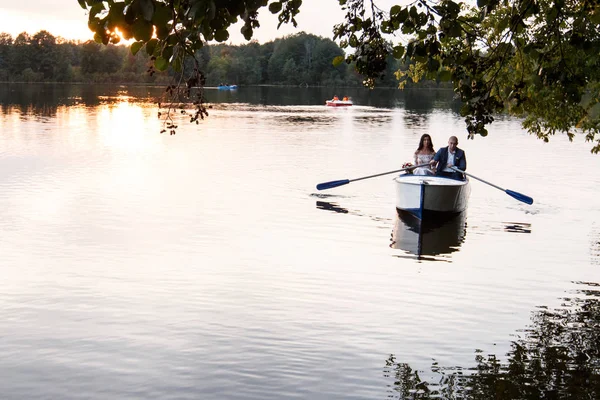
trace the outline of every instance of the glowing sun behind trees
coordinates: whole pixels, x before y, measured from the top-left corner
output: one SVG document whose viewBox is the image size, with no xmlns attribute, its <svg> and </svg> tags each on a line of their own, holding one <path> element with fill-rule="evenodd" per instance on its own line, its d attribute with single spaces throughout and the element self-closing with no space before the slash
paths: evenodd
<svg viewBox="0 0 600 400">
<path fill-rule="evenodd" d="M 339 0 L 340 7 L 346 12 L 344 21 L 333 27 L 334 37 L 342 48 L 352 48 L 352 52 L 332 60 L 335 64 L 346 62 L 353 65 L 364 77 L 366 86 L 372 87 L 385 70 L 387 56 L 392 55 L 409 67 L 395 72 L 401 88 L 410 80 L 414 82 L 424 79 L 451 81 L 455 92 L 463 104 L 461 111 L 470 137 L 487 135 L 487 127 L 494 119 L 493 114 L 507 112 L 523 118 L 523 125 L 529 132 L 546 141 L 557 132 L 566 133 L 571 140 L 577 132 L 593 143 L 592 152 L 600 152 L 600 0 L 478 0 L 477 4 L 448 0 L 419 0 L 407 5 L 394 5 L 387 11 L 380 9 L 375 1 L 355 0 Z M 228 41 L 230 26 L 242 20 L 241 32 L 248 41 L 252 38 L 254 29 L 259 27 L 258 10 L 265 7 L 278 16 L 279 25 L 290 22 L 296 26 L 296 17 L 302 5 L 301 0 L 231 0 L 224 2 L 213 0 L 128 0 L 122 1 L 78 0 L 80 5 L 89 12 L 89 26 L 95 33 L 95 40 L 105 44 L 119 42 L 118 30 L 125 39 L 134 39 L 130 50 L 136 54 L 143 46 L 158 71 L 170 67 L 180 73 L 174 83 L 166 89 L 172 100 L 181 95 L 189 95 L 194 87 L 202 88 L 205 78 L 195 62 L 193 68 L 184 68 L 184 61 L 209 41 Z M 207 115 L 200 90 L 195 100 L 196 112 L 190 119 L 193 123 Z M 167 112 L 167 127 L 173 133 L 175 127 Z"/>
</svg>

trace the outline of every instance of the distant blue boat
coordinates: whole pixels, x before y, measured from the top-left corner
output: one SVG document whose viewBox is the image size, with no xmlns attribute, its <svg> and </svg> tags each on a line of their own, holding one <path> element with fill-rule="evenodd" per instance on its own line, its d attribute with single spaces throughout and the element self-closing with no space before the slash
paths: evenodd
<svg viewBox="0 0 600 400">
<path fill-rule="evenodd" d="M 219 85 L 218 88 L 220 90 L 235 90 L 239 87 L 236 85 Z"/>
</svg>

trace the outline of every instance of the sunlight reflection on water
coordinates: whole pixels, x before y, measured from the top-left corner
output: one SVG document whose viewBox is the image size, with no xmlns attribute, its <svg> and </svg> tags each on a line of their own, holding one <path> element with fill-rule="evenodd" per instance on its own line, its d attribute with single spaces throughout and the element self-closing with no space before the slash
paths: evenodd
<svg viewBox="0 0 600 400">
<path fill-rule="evenodd" d="M 386 396 L 388 381 L 382 372 L 391 353 L 420 371 L 429 368 L 432 358 L 445 366 L 471 366 L 475 349 L 501 355 L 510 350 L 511 336 L 527 325 L 536 306 L 556 306 L 574 281 L 598 282 L 599 241 L 597 188 L 599 178 L 590 174 L 582 185 L 580 171 L 594 171 L 599 159 L 588 154 L 586 143 L 567 144 L 560 136 L 546 145 L 523 133 L 515 120 L 501 119 L 491 127 L 489 138 L 466 141 L 463 122 L 447 107 L 388 108 L 363 106 L 329 111 L 318 97 L 312 105 L 259 105 L 243 99 L 216 107 L 199 127 L 181 123 L 176 136 L 162 135 L 153 104 L 135 103 L 125 91 L 93 105 L 45 107 L 42 118 L 35 108 L 3 106 L 0 118 L 0 247 L 4 279 L 0 289 L 0 324 L 5 340 L 0 341 L 0 388 L 6 398 L 234 398 L 374 398 Z M 394 209 L 392 175 L 362 181 L 319 193 L 315 184 L 335 179 L 350 179 L 396 169 L 411 158 L 421 133 L 430 132 L 436 148 L 444 145 L 449 135 L 456 134 L 468 155 L 468 172 L 535 198 L 530 207 L 485 184 L 473 182 L 469 209 L 455 231 L 441 235 L 447 242 L 434 241 L 433 260 L 414 257 L 397 233 L 411 234 Z M 550 177 L 543 165 L 554 165 L 561 172 Z"/>
</svg>

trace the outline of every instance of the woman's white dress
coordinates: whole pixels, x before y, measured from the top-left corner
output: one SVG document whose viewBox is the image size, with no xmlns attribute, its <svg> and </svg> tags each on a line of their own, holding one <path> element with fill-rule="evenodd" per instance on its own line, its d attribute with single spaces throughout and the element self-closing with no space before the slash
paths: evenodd
<svg viewBox="0 0 600 400">
<path fill-rule="evenodd" d="M 435 154 L 416 154 L 415 156 L 415 160 L 416 164 L 414 165 L 428 164 L 433 158 Z M 419 168 L 414 169 L 413 174 L 418 175 L 433 175 L 433 171 L 428 167 L 419 167 Z"/>
</svg>

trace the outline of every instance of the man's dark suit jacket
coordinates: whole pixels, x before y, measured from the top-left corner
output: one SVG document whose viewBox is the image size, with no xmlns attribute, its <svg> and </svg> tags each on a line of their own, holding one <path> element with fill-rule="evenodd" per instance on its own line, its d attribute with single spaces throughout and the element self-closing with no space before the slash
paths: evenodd
<svg viewBox="0 0 600 400">
<path fill-rule="evenodd" d="M 441 175 L 441 173 L 446 167 L 448 159 L 448 147 L 443 147 L 438 150 L 434 157 L 434 160 L 439 162 L 436 172 L 436 175 Z M 456 148 L 454 162 L 454 166 L 461 170 L 465 171 L 467 166 L 466 161 L 466 157 L 465 153 L 462 149 Z"/>
</svg>

